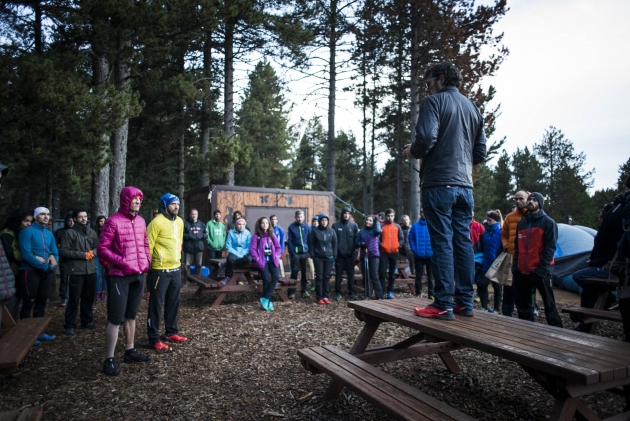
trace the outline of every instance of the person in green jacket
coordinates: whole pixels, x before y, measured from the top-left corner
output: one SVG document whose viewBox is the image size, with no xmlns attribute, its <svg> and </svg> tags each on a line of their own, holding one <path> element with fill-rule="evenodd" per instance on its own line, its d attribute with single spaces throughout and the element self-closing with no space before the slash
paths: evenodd
<svg viewBox="0 0 630 421">
<path fill-rule="evenodd" d="M 213 218 L 215 219 L 210 220 L 206 225 L 208 233 L 207 241 L 208 247 L 208 259 L 218 259 L 222 258 L 222 253 L 225 246 L 226 238 L 226 228 L 221 219 L 222 215 L 220 210 L 214 210 Z"/>
</svg>

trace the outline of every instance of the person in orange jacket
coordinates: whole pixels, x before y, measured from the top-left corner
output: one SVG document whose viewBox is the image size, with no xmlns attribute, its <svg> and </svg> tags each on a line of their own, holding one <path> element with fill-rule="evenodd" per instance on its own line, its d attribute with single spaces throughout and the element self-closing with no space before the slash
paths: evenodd
<svg viewBox="0 0 630 421">
<path fill-rule="evenodd" d="M 524 217 L 527 211 L 526 204 L 529 192 L 521 190 L 514 195 L 514 202 L 517 209 L 506 216 L 503 223 L 501 234 L 502 246 L 505 252 L 514 257 L 515 239 L 517 232 L 517 225 Z M 502 314 L 512 318 L 514 309 L 514 288 L 510 285 L 505 285 L 503 291 Z"/>
<path fill-rule="evenodd" d="M 390 208 L 385 211 L 385 223 L 381 226 L 382 232 L 380 239 L 380 247 L 379 278 L 383 291 L 385 291 L 385 275 L 389 266 L 389 278 L 387 286 L 387 293 L 386 298 L 390 299 L 394 298 L 393 290 L 395 277 L 396 264 L 398 260 L 400 247 L 403 245 L 403 233 L 401 227 L 394 222 L 395 218 L 395 211 Z"/>
</svg>

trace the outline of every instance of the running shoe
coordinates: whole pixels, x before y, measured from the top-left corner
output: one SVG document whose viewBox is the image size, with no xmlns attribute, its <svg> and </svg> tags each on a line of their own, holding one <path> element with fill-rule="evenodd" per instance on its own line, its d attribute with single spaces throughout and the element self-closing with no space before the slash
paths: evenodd
<svg viewBox="0 0 630 421">
<path fill-rule="evenodd" d="M 104 362 L 103 371 L 103 373 L 107 375 L 114 376 L 119 374 L 119 370 L 115 362 L 114 358 L 106 358 Z"/>
<path fill-rule="evenodd" d="M 81 326 L 81 329 L 87 329 L 91 330 L 95 329 L 98 325 L 95 323 L 90 323 L 84 326 Z"/>
<path fill-rule="evenodd" d="M 310 291 L 313 292 L 316 290 L 316 285 L 313 281 L 313 283 L 311 283 Z"/>
<path fill-rule="evenodd" d="M 292 300 L 293 300 L 297 297 L 295 297 L 295 293 L 292 293 L 288 295 L 288 298 Z"/>
<path fill-rule="evenodd" d="M 169 335 L 162 335 L 161 338 L 163 341 L 177 343 L 181 343 L 185 342 L 189 339 L 187 338 L 176 334 L 173 334 Z"/>
<path fill-rule="evenodd" d="M 386 298 L 389 299 L 393 299 L 395 298 L 394 295 L 393 291 L 388 291 L 387 296 Z"/>
<path fill-rule="evenodd" d="M 225 286 L 227 285 L 230 280 L 230 277 L 227 277 L 227 276 L 223 278 L 220 282 Z"/>
<path fill-rule="evenodd" d="M 322 299 L 321 299 L 317 301 L 317 304 L 320 305 L 324 305 L 327 303 Z"/>
<path fill-rule="evenodd" d="M 305 291 L 303 293 L 302 291 L 302 295 L 301 293 L 302 298 L 311 298 L 311 294 L 310 296 L 309 292 Z"/>
<path fill-rule="evenodd" d="M 75 334 L 75 329 L 73 328 L 68 328 L 64 329 L 64 334 L 70 336 L 74 336 Z"/>
<path fill-rule="evenodd" d="M 44 333 L 38 337 L 38 340 L 41 341 L 51 341 L 55 339 L 57 337 L 54 335 L 49 335 L 45 333 Z"/>
<path fill-rule="evenodd" d="M 342 295 L 339 293 L 337 293 L 334 297 L 333 299 L 336 301 L 338 301 L 342 299 Z"/>
<path fill-rule="evenodd" d="M 460 314 L 458 315 L 469 317 L 473 317 L 474 313 L 472 308 L 468 308 L 464 306 L 460 305 L 456 305 L 453 310 L 453 313 Z"/>
<path fill-rule="evenodd" d="M 430 298 L 428 299 L 435 300 L 435 296 L 431 294 L 427 297 Z"/>
<path fill-rule="evenodd" d="M 349 300 L 353 301 L 356 300 L 357 300 L 357 296 L 355 294 L 351 294 L 349 298 Z"/>
<path fill-rule="evenodd" d="M 331 304 L 328 298 L 323 298 L 324 303 L 327 304 Z"/>
<path fill-rule="evenodd" d="M 267 311 L 274 311 L 274 307 L 270 299 L 269 301 L 268 299 L 267 304 Z"/>
<path fill-rule="evenodd" d="M 59 306 L 63 308 L 64 307 L 66 307 L 67 303 L 67 299 L 62 299 L 59 305 Z"/>
<path fill-rule="evenodd" d="M 157 342 L 151 346 L 151 348 L 157 351 L 165 351 L 169 349 L 169 348 L 164 342 L 160 341 Z"/>
<path fill-rule="evenodd" d="M 415 308 L 414 311 L 415 314 L 421 317 L 431 318 L 435 318 L 443 320 L 453 320 L 455 319 L 452 311 L 444 310 L 439 309 L 433 306 L 428 306 L 424 308 Z"/>
<path fill-rule="evenodd" d="M 268 311 L 267 305 L 269 301 L 267 298 L 261 297 L 260 300 L 262 307 L 264 310 Z"/>
<path fill-rule="evenodd" d="M 133 349 L 126 350 L 124 354 L 124 363 L 128 363 L 145 362 L 149 361 L 151 358 L 151 356 L 139 353 L 135 348 L 131 348 Z"/>
</svg>

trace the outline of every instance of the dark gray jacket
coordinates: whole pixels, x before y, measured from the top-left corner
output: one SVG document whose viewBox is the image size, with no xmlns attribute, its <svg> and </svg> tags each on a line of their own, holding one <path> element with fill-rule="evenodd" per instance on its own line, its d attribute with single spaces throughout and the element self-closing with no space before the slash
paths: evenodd
<svg viewBox="0 0 630 421">
<path fill-rule="evenodd" d="M 332 227 L 336 234 L 338 246 L 337 257 L 349 257 L 354 253 L 355 247 L 355 238 L 358 232 L 358 225 L 354 222 L 350 220 L 347 221 L 341 220 L 334 223 Z"/>
<path fill-rule="evenodd" d="M 308 237 L 308 249 L 311 258 L 335 258 L 337 255 L 337 237 L 334 230 L 329 227 L 322 227 L 320 226 L 312 229 Z"/>
<path fill-rule="evenodd" d="M 486 156 L 486 141 L 483 126 L 483 117 L 472 101 L 460 94 L 455 86 L 447 86 L 437 93 L 426 98 L 421 105 L 416 131 L 416 139 L 411 148 L 412 155 L 416 158 L 422 159 L 421 178 L 421 186 L 425 188 L 430 187 L 456 186 L 472 188 L 472 167 L 482 162 Z"/>
<path fill-rule="evenodd" d="M 6 255 L 1 241 L 0 244 L 0 303 L 6 300 L 15 295 L 15 278 L 9 262 Z"/>
<path fill-rule="evenodd" d="M 93 229 L 75 224 L 72 228 L 68 229 L 61 238 L 61 245 L 59 249 L 59 254 L 66 258 L 65 267 L 66 275 L 86 275 L 96 273 L 96 259 L 86 260 L 86 252 L 91 250 L 96 256 L 99 239 L 98 235 Z"/>
</svg>

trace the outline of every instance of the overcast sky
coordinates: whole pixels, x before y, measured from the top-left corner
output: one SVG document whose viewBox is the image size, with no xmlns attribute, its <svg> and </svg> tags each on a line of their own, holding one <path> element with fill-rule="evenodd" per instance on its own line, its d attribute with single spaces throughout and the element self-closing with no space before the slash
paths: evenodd
<svg viewBox="0 0 630 421">
<path fill-rule="evenodd" d="M 545 129 L 552 125 L 561 130 L 574 144 L 576 152 L 583 152 L 586 156 L 586 170 L 595 169 L 594 188 L 599 189 L 615 186 L 619 166 L 630 158 L 630 79 L 626 73 L 630 68 L 630 0 L 508 0 L 509 11 L 496 27 L 496 33 L 504 32 L 504 43 L 511 51 L 496 75 L 483 81 L 483 86 L 494 85 L 498 92 L 492 105 L 501 104 L 502 115 L 498 119 L 494 140 L 507 137 L 505 148 L 510 154 L 518 147 L 531 146 L 542 138 Z M 360 111 L 353 106 L 353 94 L 338 92 L 337 129 L 352 130 L 360 141 Z M 322 115 L 322 124 L 326 125 L 326 98 L 304 103 L 288 95 L 296 104 L 292 117 L 293 121 L 301 116 L 307 119 L 314 114 Z M 294 93 L 307 89 L 306 85 L 297 86 L 291 83 Z"/>
</svg>

